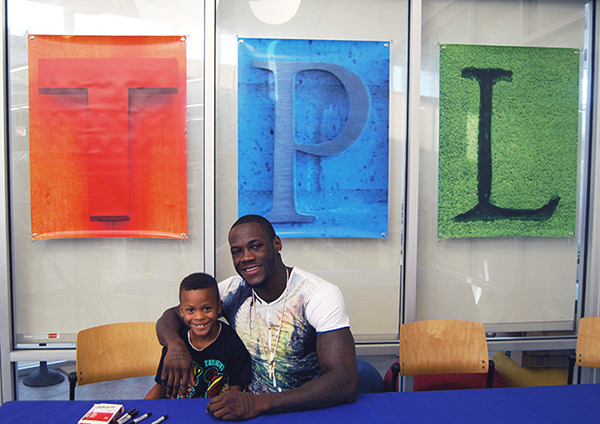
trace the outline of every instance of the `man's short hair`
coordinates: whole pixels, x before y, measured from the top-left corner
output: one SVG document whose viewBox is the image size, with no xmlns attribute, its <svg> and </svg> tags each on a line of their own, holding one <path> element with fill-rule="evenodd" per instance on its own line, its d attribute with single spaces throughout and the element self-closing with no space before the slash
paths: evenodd
<svg viewBox="0 0 600 424">
<path fill-rule="evenodd" d="M 250 214 L 241 217 L 232 225 L 231 229 L 241 224 L 256 223 L 260 225 L 262 229 L 266 232 L 269 237 L 270 241 L 272 241 L 275 239 L 276 235 L 275 231 L 271 223 L 265 218 L 259 215 Z"/>
<path fill-rule="evenodd" d="M 211 275 L 201 272 L 193 273 L 184 278 L 180 284 L 179 295 L 180 303 L 181 301 L 181 295 L 183 291 L 197 290 L 202 289 L 212 289 L 215 293 L 217 302 L 220 300 L 219 293 L 217 282 Z"/>
</svg>

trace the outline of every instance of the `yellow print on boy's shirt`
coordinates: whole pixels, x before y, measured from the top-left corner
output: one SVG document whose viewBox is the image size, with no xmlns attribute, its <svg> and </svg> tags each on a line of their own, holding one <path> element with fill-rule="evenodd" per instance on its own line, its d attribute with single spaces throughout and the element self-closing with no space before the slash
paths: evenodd
<svg viewBox="0 0 600 424">
<path fill-rule="evenodd" d="M 212 359 L 203 361 L 206 364 L 210 364 L 204 369 L 197 363 L 193 361 L 193 368 L 191 378 L 189 382 L 186 395 L 184 395 L 180 386 L 177 398 L 212 398 L 219 394 L 229 390 L 229 379 L 227 374 L 223 372 L 224 366 L 221 361 Z"/>
</svg>

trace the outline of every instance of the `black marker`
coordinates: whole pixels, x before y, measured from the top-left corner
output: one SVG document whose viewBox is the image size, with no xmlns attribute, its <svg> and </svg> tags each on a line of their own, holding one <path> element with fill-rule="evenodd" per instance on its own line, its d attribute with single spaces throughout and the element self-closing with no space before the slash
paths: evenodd
<svg viewBox="0 0 600 424">
<path fill-rule="evenodd" d="M 133 409 L 131 410 L 119 418 L 116 423 L 119 424 L 123 424 L 125 423 L 136 416 L 138 416 L 137 415 L 139 411 L 137 409 Z"/>
<path fill-rule="evenodd" d="M 162 422 L 168 418 L 168 415 L 163 415 L 165 416 L 162 416 L 150 424 L 158 424 Z"/>
<path fill-rule="evenodd" d="M 148 413 L 147 413 L 134 419 L 132 422 L 132 424 L 136 424 L 145 419 L 151 416 L 153 414 L 150 412 Z"/>
</svg>

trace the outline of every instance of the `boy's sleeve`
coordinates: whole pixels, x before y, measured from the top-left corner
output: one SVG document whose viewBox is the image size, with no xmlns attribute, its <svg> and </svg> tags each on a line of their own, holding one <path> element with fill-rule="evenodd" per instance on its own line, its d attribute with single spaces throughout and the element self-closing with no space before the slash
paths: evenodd
<svg viewBox="0 0 600 424">
<path fill-rule="evenodd" d="M 233 333 L 235 337 L 232 337 L 232 358 L 229 376 L 229 382 L 230 386 L 241 386 L 245 388 L 251 383 L 251 358 L 243 343 L 235 333 Z"/>
</svg>

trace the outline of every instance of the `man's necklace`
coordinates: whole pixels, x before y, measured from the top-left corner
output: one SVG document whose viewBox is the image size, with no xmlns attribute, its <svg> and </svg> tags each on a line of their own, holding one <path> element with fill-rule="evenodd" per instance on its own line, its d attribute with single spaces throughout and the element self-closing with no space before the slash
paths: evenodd
<svg viewBox="0 0 600 424">
<path fill-rule="evenodd" d="M 263 342 L 260 335 L 260 327 L 258 327 L 258 320 L 256 303 L 257 301 L 257 296 L 253 288 L 252 290 L 254 307 L 254 314 L 258 329 L 258 333 L 259 343 L 262 347 L 268 360 L 268 374 L 273 383 L 273 387 L 277 387 L 275 375 L 275 360 L 277 348 L 282 330 L 286 303 L 287 299 L 290 274 L 289 270 L 286 266 L 286 274 L 287 276 L 285 289 L 285 293 L 279 326 L 276 337 L 274 346 L 272 346 L 272 332 L 271 326 L 267 320 L 269 336 L 268 348 Z"/>
</svg>

